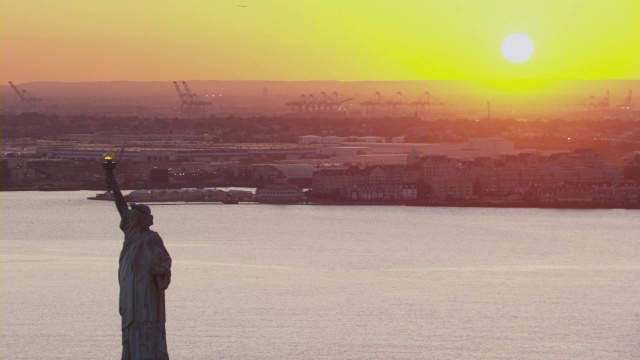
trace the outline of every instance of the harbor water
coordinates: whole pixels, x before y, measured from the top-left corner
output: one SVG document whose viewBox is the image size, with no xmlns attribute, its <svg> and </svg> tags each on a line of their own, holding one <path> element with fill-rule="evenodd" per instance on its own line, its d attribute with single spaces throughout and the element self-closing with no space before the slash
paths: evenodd
<svg viewBox="0 0 640 360">
<path fill-rule="evenodd" d="M 167 341 L 172 359 L 640 359 L 640 210 L 578 210 L 377 206 L 330 206 L 249 204 L 227 205 L 216 203 L 173 205 L 151 204 L 155 225 L 173 259 L 172 282 L 167 292 Z M 118 259 L 123 239 L 114 203 L 86 200 L 93 192 L 1 192 L 0 245 L 1 268 L 0 359 L 115 359 L 120 357 L 121 340 L 117 277 Z"/>
</svg>

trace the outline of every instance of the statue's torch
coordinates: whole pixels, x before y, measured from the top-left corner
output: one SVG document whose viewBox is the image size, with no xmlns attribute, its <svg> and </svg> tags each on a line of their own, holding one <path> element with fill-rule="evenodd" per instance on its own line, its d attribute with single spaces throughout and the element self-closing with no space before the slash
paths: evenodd
<svg viewBox="0 0 640 360">
<path fill-rule="evenodd" d="M 116 167 L 116 163 L 113 161 L 116 154 L 112 151 L 108 151 L 103 155 L 104 159 L 104 161 L 102 164 L 103 168 L 108 171 L 112 170 Z M 107 192 L 111 192 L 111 186 L 109 182 L 107 180 L 106 188 L 107 186 Z"/>
</svg>

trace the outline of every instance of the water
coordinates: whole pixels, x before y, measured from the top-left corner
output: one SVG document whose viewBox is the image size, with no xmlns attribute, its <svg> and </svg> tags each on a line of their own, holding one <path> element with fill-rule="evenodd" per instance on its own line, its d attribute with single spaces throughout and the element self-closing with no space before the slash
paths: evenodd
<svg viewBox="0 0 640 360">
<path fill-rule="evenodd" d="M 190 205 L 151 205 L 158 230 L 174 260 L 173 279 L 167 294 L 167 330 L 170 355 L 177 359 L 640 359 L 640 210 L 581 210 L 323 206 L 306 206 L 194 204 Z M 118 215 L 112 203 L 84 200 L 93 192 L 1 192 L 1 359 L 117 359 L 121 350 L 118 308 L 117 263 L 123 237 L 118 228 Z"/>
</svg>

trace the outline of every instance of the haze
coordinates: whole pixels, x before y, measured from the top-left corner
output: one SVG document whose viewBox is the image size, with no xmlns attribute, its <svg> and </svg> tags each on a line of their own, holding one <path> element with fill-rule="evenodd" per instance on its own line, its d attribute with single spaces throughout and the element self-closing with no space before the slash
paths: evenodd
<svg viewBox="0 0 640 360">
<path fill-rule="evenodd" d="M 168 81 L 178 79 L 228 80 L 329 80 L 352 81 L 377 80 L 440 80 L 588 79 L 640 79 L 640 49 L 635 38 L 640 34 L 640 3 L 636 0 L 585 1 L 575 0 L 547 0 L 515 1 L 511 0 L 387 1 L 246 1 L 128 1 L 88 2 L 69 0 L 47 1 L 43 0 L 17 1 L 1 0 L 0 58 L 2 82 L 62 81 L 67 82 L 126 80 L 145 81 Z M 500 41 L 513 32 L 526 33 L 535 43 L 536 51 L 532 60 L 522 64 L 509 64 L 500 55 Z"/>
</svg>

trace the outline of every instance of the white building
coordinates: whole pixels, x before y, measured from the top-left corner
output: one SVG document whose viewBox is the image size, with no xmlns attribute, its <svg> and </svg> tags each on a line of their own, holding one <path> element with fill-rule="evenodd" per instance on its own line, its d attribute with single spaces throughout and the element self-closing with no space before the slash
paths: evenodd
<svg viewBox="0 0 640 360">
<path fill-rule="evenodd" d="M 294 184 L 289 184 L 286 177 L 276 178 L 274 184 L 269 184 L 257 189 L 256 192 L 255 198 L 258 202 L 267 203 L 297 203 L 303 201 L 306 197 L 302 189 Z"/>
<path fill-rule="evenodd" d="M 311 135 L 307 135 L 303 136 L 300 136 L 299 139 L 299 143 L 302 144 L 318 144 L 322 143 L 322 138 L 321 136 Z"/>
<path fill-rule="evenodd" d="M 432 144 L 410 143 L 388 143 L 364 142 L 348 144 L 343 144 L 331 146 L 326 146 L 319 150 L 319 154 L 332 156 L 353 155 L 354 152 L 360 155 L 369 154 L 402 154 L 406 156 L 410 151 L 415 150 L 420 156 L 437 155 L 442 155 L 457 159 L 466 159 L 470 160 L 480 157 L 486 157 L 493 158 L 507 154 L 516 154 L 520 152 L 515 150 L 513 142 L 506 139 L 498 138 L 479 138 L 477 139 L 471 139 L 462 143 L 438 143 Z M 332 162 L 347 162 L 338 160 Z"/>
</svg>

